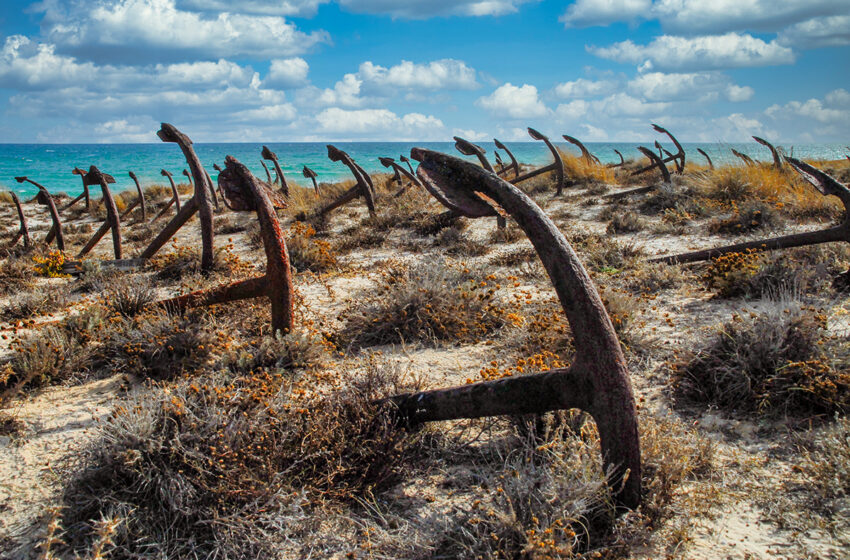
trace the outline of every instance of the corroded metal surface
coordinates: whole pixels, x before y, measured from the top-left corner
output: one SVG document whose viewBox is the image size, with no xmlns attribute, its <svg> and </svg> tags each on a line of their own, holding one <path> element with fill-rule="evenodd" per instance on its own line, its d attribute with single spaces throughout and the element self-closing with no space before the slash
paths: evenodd
<svg viewBox="0 0 850 560">
<path fill-rule="evenodd" d="M 421 162 L 417 172 L 424 182 L 438 183 L 445 197 L 454 200 L 492 200 L 507 211 L 528 236 L 544 265 L 570 324 L 576 350 L 573 365 L 541 374 L 520 376 L 450 388 L 396 396 L 391 399 L 402 419 L 414 424 L 424 422 L 508 414 L 528 414 L 568 408 L 582 408 L 594 418 L 599 432 L 604 465 L 611 474 L 610 483 L 616 499 L 622 506 L 637 508 L 641 497 L 641 470 L 636 408 L 625 358 L 609 317 L 592 281 L 562 233 L 531 199 L 514 186 L 477 166 L 458 158 L 415 147 L 410 155 Z"/>
<path fill-rule="evenodd" d="M 245 211 L 256 211 L 267 260 L 265 276 L 224 285 L 208 290 L 202 290 L 160 302 L 163 306 L 180 309 L 226 303 L 243 299 L 266 297 L 270 300 L 273 331 L 287 333 L 293 328 L 293 289 L 289 259 L 281 227 L 267 189 L 251 174 L 249 170 L 232 156 L 227 156 L 224 169 L 218 179 L 221 192 L 229 207 Z"/>
</svg>

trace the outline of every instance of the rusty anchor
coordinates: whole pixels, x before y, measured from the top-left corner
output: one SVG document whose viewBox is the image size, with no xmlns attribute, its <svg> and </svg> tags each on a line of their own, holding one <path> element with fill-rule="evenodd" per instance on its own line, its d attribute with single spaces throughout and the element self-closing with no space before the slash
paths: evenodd
<svg viewBox="0 0 850 560">
<path fill-rule="evenodd" d="M 619 341 L 594 284 L 566 239 L 557 227 L 531 199 L 516 187 L 478 166 L 455 157 L 415 147 L 410 155 L 420 163 L 416 174 L 440 202 L 450 201 L 450 208 L 472 218 L 493 214 L 495 210 L 481 195 L 495 202 L 512 216 L 530 239 L 546 269 L 574 335 L 576 354 L 572 366 L 541 373 L 396 396 L 389 399 L 400 419 L 414 425 L 426 422 L 501 415 L 536 414 L 554 410 L 578 408 L 588 412 L 595 420 L 600 437 L 604 469 L 611 474 L 609 483 L 618 504 L 630 508 L 638 507 L 641 499 L 641 474 L 640 451 L 636 408 L 628 370 Z"/>
<path fill-rule="evenodd" d="M 646 157 L 651 161 L 653 166 L 659 169 L 662 175 L 662 184 L 668 187 L 672 187 L 672 180 L 668 170 L 663 160 L 650 149 L 644 146 L 639 146 L 637 149 Z M 606 195 L 601 198 L 607 200 L 617 200 L 640 194 L 650 192 L 657 189 L 658 185 L 648 185 Z"/>
<path fill-rule="evenodd" d="M 174 183 L 172 175 L 169 171 L 162 169 L 160 173 L 163 176 L 167 177 L 171 187 L 172 193 L 172 197 L 165 207 L 153 218 L 152 222 L 156 221 L 166 213 L 171 207 L 171 206 L 176 204 L 176 210 L 178 214 L 180 213 L 181 205 L 176 185 Z"/>
<path fill-rule="evenodd" d="M 10 191 L 9 193 L 16 208 L 19 219 L 20 225 L 19 229 L 12 241 L 10 242 L 9 247 L 13 247 L 22 238 L 25 249 L 31 246 L 31 241 L 27 221 L 19 199 L 16 193 Z"/>
<path fill-rule="evenodd" d="M 743 161 L 747 166 L 754 166 L 755 164 L 754 160 L 749 156 L 738 151 L 733 148 L 730 148 L 732 153 L 737 157 Z"/>
<path fill-rule="evenodd" d="M 316 215 L 321 216 L 355 199 L 361 195 L 364 199 L 370 214 L 375 216 L 375 193 L 373 184 L 370 176 L 358 165 L 353 160 L 348 154 L 332 145 L 327 145 L 328 156 L 331 161 L 343 163 L 351 172 L 355 179 L 356 184 L 343 193 L 335 200 L 331 202 L 317 211 Z"/>
<path fill-rule="evenodd" d="M 401 196 L 407 189 L 411 185 L 422 187 L 422 185 L 418 178 L 403 167 L 396 163 L 393 158 L 385 157 L 380 157 L 379 160 L 385 168 L 392 168 L 399 177 L 403 176 L 410 181 L 407 185 L 403 185 L 395 194 L 394 197 Z"/>
<path fill-rule="evenodd" d="M 766 140 L 756 136 L 751 137 L 758 143 L 766 147 L 770 150 L 773 160 L 773 165 L 776 170 L 782 170 L 782 160 L 778 150 L 777 150 L 775 146 Z"/>
<path fill-rule="evenodd" d="M 309 178 L 312 182 L 314 189 L 314 191 L 317 197 L 319 196 L 319 190 L 318 185 L 316 180 L 317 176 L 316 172 L 304 165 L 302 170 L 302 174 L 305 178 Z"/>
<path fill-rule="evenodd" d="M 505 151 L 511 161 L 512 162 L 498 172 L 499 176 L 503 176 L 512 171 L 514 176 L 514 181 L 519 175 L 520 171 L 519 164 L 514 155 L 502 142 L 494 138 L 494 143 L 497 149 Z"/>
<path fill-rule="evenodd" d="M 86 172 L 76 166 L 72 171 L 73 174 L 80 176 L 83 181 L 83 192 L 75 198 L 68 203 L 62 210 L 63 211 L 67 210 L 80 200 L 85 199 L 85 208 L 88 212 L 90 209 L 90 196 L 88 186 L 85 182 L 84 176 Z"/>
<path fill-rule="evenodd" d="M 539 175 L 553 171 L 556 173 L 556 194 L 560 195 L 565 185 L 565 167 L 559 151 L 557 149 L 545 135 L 534 129 L 529 127 L 527 130 L 529 134 L 533 139 L 543 141 L 549 149 L 552 154 L 554 159 L 553 163 L 514 177 L 511 181 L 512 184 L 517 184 L 523 182 Z"/>
<path fill-rule="evenodd" d="M 289 188 L 282 170 L 279 164 L 277 155 L 267 147 L 263 145 L 261 154 L 263 159 L 266 159 L 272 161 L 276 174 L 276 181 L 280 183 L 281 187 L 281 191 L 284 197 L 288 198 L 290 194 Z"/>
<path fill-rule="evenodd" d="M 128 174 L 130 178 L 134 181 L 137 191 L 138 196 L 125 210 L 123 214 L 119 217 L 123 219 L 129 215 L 136 207 L 141 206 L 141 220 L 142 222 L 146 221 L 146 205 L 143 192 L 141 188 L 137 177 L 134 172 L 130 171 Z"/>
<path fill-rule="evenodd" d="M 708 154 L 703 150 L 700 147 L 696 150 L 706 159 L 710 169 L 714 170 L 714 166 L 712 161 Z"/>
<path fill-rule="evenodd" d="M 581 153 L 583 158 L 587 164 L 601 164 L 598 158 L 592 154 L 590 152 L 583 143 L 576 138 L 565 134 L 561 136 L 568 142 L 578 147 Z"/>
<path fill-rule="evenodd" d="M 266 271 L 264 276 L 241 281 L 176 297 L 159 303 L 167 308 L 176 309 L 205 306 L 261 297 L 267 297 L 271 302 L 272 331 L 286 333 L 293 327 L 293 288 L 290 263 L 280 224 L 274 208 L 286 203 L 251 174 L 247 168 L 231 156 L 227 156 L 224 169 L 218 177 L 218 182 L 225 204 L 235 211 L 256 211 L 267 260 Z"/>
<path fill-rule="evenodd" d="M 48 206 L 48 209 L 51 216 L 52 226 L 45 239 L 45 244 L 49 245 L 55 237 L 59 251 L 64 251 L 65 247 L 61 221 L 53 197 L 45 187 L 25 176 L 15 177 L 18 183 L 28 182 L 39 188 L 39 193 L 35 199 L 39 204 Z"/>
<path fill-rule="evenodd" d="M 120 219 L 116 205 L 108 186 L 109 183 L 114 183 L 115 179 L 110 175 L 102 173 L 97 167 L 91 166 L 89 171 L 84 177 L 85 183 L 90 186 L 99 184 L 102 190 L 103 202 L 107 212 L 107 216 L 100 228 L 95 232 L 79 253 L 76 258 L 80 259 L 90 252 L 105 235 L 108 231 L 112 232 L 114 254 L 117 261 L 122 258 L 121 236 L 120 231 Z"/>
<path fill-rule="evenodd" d="M 652 124 L 653 129 L 657 132 L 667 135 L 677 148 L 677 154 L 668 153 L 666 157 L 660 144 L 656 140 L 656 145 L 659 149 L 661 154 L 658 160 L 651 160 L 651 164 L 632 172 L 633 176 L 641 174 L 656 168 L 659 161 L 665 164 L 675 162 L 677 173 L 683 173 L 685 166 L 685 151 L 674 135 L 664 128 L 656 124 Z"/>
<path fill-rule="evenodd" d="M 269 170 L 264 160 L 261 159 L 260 162 L 265 172 L 267 180 L 267 183 L 271 185 L 277 183 L 272 181 L 271 175 Z M 219 167 L 219 172 L 221 171 Z"/>
<path fill-rule="evenodd" d="M 213 211 L 209 194 L 211 189 L 203 188 L 196 188 L 192 197 L 183 205 L 181 209 L 140 255 L 141 259 L 148 259 L 155 255 L 162 247 L 197 211 L 199 215 L 202 241 L 202 270 L 210 270 L 213 265 Z M 162 123 L 161 128 L 157 133 L 158 137 L 164 142 L 176 143 L 181 149 L 193 175 L 196 185 L 204 185 L 206 180 L 205 173 L 192 146 L 192 141 L 171 124 Z"/>
</svg>

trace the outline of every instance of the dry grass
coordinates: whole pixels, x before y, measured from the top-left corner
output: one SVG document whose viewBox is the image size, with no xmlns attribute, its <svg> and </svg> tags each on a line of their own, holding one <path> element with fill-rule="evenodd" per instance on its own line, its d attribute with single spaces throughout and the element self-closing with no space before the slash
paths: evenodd
<svg viewBox="0 0 850 560">
<path fill-rule="evenodd" d="M 749 199 L 755 199 L 774 206 L 786 215 L 797 218 L 808 218 L 833 219 L 840 214 L 840 205 L 834 197 L 825 197 L 788 168 L 779 171 L 768 165 L 755 166 L 723 166 L 696 176 L 696 185 L 708 198 L 727 203 Z"/>
<path fill-rule="evenodd" d="M 764 311 L 734 314 L 732 320 L 722 325 L 705 345 L 688 356 L 677 367 L 676 383 L 678 395 L 685 401 L 704 403 L 743 413 L 801 415 L 829 414 L 846 411 L 850 405 L 850 375 L 847 370 L 848 354 L 844 344 L 828 344 L 826 317 L 814 310 L 791 302 L 778 302 Z"/>
<path fill-rule="evenodd" d="M 161 557 L 269 557 L 311 510 L 325 503 L 341 503 L 378 493 L 396 480 L 400 471 L 410 459 L 422 434 L 399 430 L 373 401 L 408 388 L 397 369 L 373 363 L 363 373 L 353 377 L 349 388 L 337 390 L 323 398 L 295 391 L 289 376 L 258 373 L 242 376 L 214 375 L 138 394 L 117 408 L 103 428 L 103 438 L 90 449 L 81 472 L 65 491 L 62 521 L 65 552 L 84 553 L 97 541 L 93 523 L 106 516 L 121 520 L 112 538 L 115 556 L 155 555 Z"/>
<path fill-rule="evenodd" d="M 0 318 L 5 321 L 28 320 L 36 318 L 40 316 L 49 315 L 65 307 L 67 303 L 65 291 L 60 289 L 40 289 L 26 293 L 19 293 L 0 311 Z"/>
<path fill-rule="evenodd" d="M 600 184 L 605 185 L 618 184 L 614 170 L 603 165 L 599 165 L 595 163 L 589 163 L 582 157 L 578 157 L 571 154 L 558 150 L 564 163 L 566 179 L 575 183 L 585 185 L 596 185 Z"/>
<path fill-rule="evenodd" d="M 25 257 L 8 256 L 0 267 L 0 296 L 9 295 L 30 288 L 33 284 L 35 277 L 35 270 L 31 260 Z"/>
<path fill-rule="evenodd" d="M 383 271 L 376 289 L 363 293 L 341 316 L 345 324 L 338 334 L 339 346 L 363 347 L 404 342 L 447 343 L 468 343 L 480 340 L 502 325 L 504 312 L 495 296 L 495 289 L 485 279 L 477 279 L 460 266 L 438 261 L 433 263 L 399 267 Z"/>
</svg>

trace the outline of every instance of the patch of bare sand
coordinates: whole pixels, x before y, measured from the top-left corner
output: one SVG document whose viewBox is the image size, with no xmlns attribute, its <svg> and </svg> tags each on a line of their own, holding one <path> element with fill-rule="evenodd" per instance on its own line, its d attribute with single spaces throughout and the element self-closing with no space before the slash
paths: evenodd
<svg viewBox="0 0 850 560">
<path fill-rule="evenodd" d="M 34 523 L 45 514 L 45 508 L 54 503 L 68 475 L 75 467 L 80 451 L 97 437 L 98 423 L 110 413 L 124 378 L 123 374 L 73 387 L 51 387 L 33 397 L 15 402 L 13 407 L 4 411 L 27 425 L 24 433 L 16 437 L 0 436 L 0 552 L 9 553 L 12 542 L 27 543 L 37 538 L 38 530 L 34 530 Z"/>
</svg>

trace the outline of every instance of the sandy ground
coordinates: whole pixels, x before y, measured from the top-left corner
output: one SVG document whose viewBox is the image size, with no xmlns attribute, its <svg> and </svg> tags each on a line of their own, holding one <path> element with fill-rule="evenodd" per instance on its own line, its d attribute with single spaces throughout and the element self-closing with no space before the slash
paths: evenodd
<svg viewBox="0 0 850 560">
<path fill-rule="evenodd" d="M 22 436 L 0 436 L 0 554 L 11 541 L 27 541 L 27 532 L 55 501 L 67 474 L 74 469 L 76 456 L 96 438 L 98 421 L 109 413 L 126 383 L 121 376 L 82 385 L 52 387 L 14 403 L 8 412 L 27 426 Z M 636 557 L 649 559 L 666 557 L 699 559 L 846 558 L 850 551 L 840 550 L 828 536 L 817 534 L 796 534 L 773 525 L 751 496 L 752 487 L 770 488 L 790 468 L 788 463 L 771 457 L 771 448 L 781 442 L 764 437 L 765 427 L 755 422 L 729 420 L 709 410 L 691 419 L 699 429 L 717 442 L 721 471 L 743 461 L 753 465 L 700 518 L 679 520 L 694 527 L 689 539 L 673 551 L 649 546 Z M 713 300 L 711 294 L 694 285 L 664 293 L 664 298 L 648 303 L 640 312 L 644 333 L 653 343 L 671 349 L 688 347 L 693 339 L 741 308 L 741 301 Z M 297 275 L 296 286 L 319 314 L 331 319 L 350 297 L 375 284 L 371 271 L 377 261 L 400 256 L 398 250 L 383 248 L 352 253 L 344 257 L 348 272 L 319 280 L 309 275 Z M 417 346 L 384 349 L 385 353 L 405 364 L 413 374 L 426 376 L 431 386 L 453 385 L 475 376 L 492 357 L 492 348 L 483 342 L 472 346 L 435 348 Z M 638 244 L 649 256 L 706 247 L 728 242 L 728 238 L 705 236 L 656 235 L 642 232 L 616 236 L 620 242 Z M 664 387 L 658 385 L 660 363 L 651 361 L 632 368 L 636 390 L 647 408 L 665 410 L 668 406 Z M 572 216 L 558 221 L 560 227 L 603 232 L 606 224 L 595 220 L 600 209 L 551 200 L 545 207 L 551 215 L 568 208 Z M 334 234 L 365 215 L 358 202 L 335 213 Z M 250 250 L 241 233 L 217 236 L 217 245 L 234 238 L 237 253 L 260 264 L 262 251 Z M 43 237 L 49 223 L 42 208 L 27 204 L 33 236 Z M 484 241 L 494 226 L 491 220 L 477 220 L 465 234 Z M 180 244 L 200 244 L 196 220 L 184 227 L 176 238 Z M 534 290 L 539 298 L 552 294 L 547 282 L 523 281 L 524 287 Z M 101 258 L 111 258 L 111 240 L 107 235 L 93 253 Z M 529 244 L 524 240 L 497 249 L 505 252 Z M 8 340 L 0 341 L 0 351 L 8 352 Z M 8 333 L 13 325 L 3 324 L 0 329 Z M 407 253 L 402 258 L 414 259 L 418 256 Z M 250 220 L 250 216 L 239 216 L 237 220 Z M 168 217 L 157 222 L 161 228 Z M 482 259 L 492 259 L 494 252 Z"/>
</svg>

